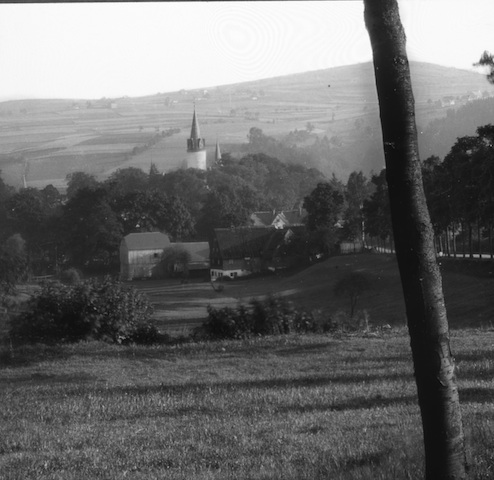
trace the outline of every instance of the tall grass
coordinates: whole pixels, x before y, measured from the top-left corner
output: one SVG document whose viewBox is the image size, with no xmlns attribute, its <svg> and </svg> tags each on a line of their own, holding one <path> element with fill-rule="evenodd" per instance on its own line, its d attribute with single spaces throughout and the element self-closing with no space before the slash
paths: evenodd
<svg viewBox="0 0 494 480">
<path fill-rule="evenodd" d="M 5 479 L 228 479 L 418 479 L 423 477 L 421 428 L 406 331 L 396 331 L 381 337 L 345 336 L 337 337 L 308 335 L 153 347 L 122 347 L 93 342 L 61 347 L 24 347 L 4 357 L 0 375 L 0 478 Z M 474 479 L 485 479 L 493 477 L 494 416 L 490 403 L 493 394 L 494 332 L 473 330 L 454 333 L 453 346 L 459 367 L 460 391 Z"/>
</svg>

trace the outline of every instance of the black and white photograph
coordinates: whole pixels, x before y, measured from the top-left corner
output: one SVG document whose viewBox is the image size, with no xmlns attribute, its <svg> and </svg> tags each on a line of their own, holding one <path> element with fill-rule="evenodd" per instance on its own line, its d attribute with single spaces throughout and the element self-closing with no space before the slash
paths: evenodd
<svg viewBox="0 0 494 480">
<path fill-rule="evenodd" d="M 486 480 L 494 477 L 494 2 L 488 0 L 367 0 L 2 2 L 0 8 L 0 480 Z"/>
</svg>

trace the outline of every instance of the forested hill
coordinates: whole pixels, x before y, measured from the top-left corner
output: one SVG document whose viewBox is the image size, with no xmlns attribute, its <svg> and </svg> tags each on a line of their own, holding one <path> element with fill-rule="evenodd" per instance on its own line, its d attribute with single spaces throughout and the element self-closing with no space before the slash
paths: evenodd
<svg viewBox="0 0 494 480">
<path fill-rule="evenodd" d="M 448 108 L 445 116 L 431 121 L 425 129 L 419 134 L 420 152 L 423 159 L 433 155 L 443 158 L 447 155 L 457 138 L 464 136 L 475 136 L 477 127 L 489 124 L 494 124 L 494 98 L 485 98 L 470 102 L 458 108 Z M 493 86 L 489 89 L 494 91 Z"/>
<path fill-rule="evenodd" d="M 202 134 L 207 140 L 208 155 L 214 156 L 214 143 L 218 138 L 224 152 L 239 152 L 239 159 L 245 152 L 244 145 L 252 127 L 281 143 L 280 160 L 287 161 L 283 155 L 310 168 L 314 166 L 330 178 L 333 173 L 344 182 L 351 171 L 378 172 L 384 166 L 376 90 L 372 64 L 365 63 L 231 85 L 156 94 L 137 98 L 124 97 L 93 100 L 70 99 L 9 101 L 0 103 L 0 169 L 5 182 L 20 187 L 25 177 L 27 185 L 41 188 L 49 184 L 64 188 L 66 175 L 76 171 L 84 171 L 104 180 L 119 168 L 138 167 L 148 172 L 152 162 L 163 172 L 176 169 L 184 158 L 186 139 L 190 132 L 192 110 L 195 102 Z M 432 154 L 443 156 L 457 137 L 473 134 L 476 127 L 486 123 L 486 118 L 494 118 L 491 101 L 485 100 L 494 90 L 482 74 L 429 64 L 411 62 L 411 69 L 415 98 L 421 155 L 425 158 Z M 278 158 L 278 151 L 262 152 Z M 293 154 L 298 148 L 301 154 L 299 159 Z"/>
</svg>

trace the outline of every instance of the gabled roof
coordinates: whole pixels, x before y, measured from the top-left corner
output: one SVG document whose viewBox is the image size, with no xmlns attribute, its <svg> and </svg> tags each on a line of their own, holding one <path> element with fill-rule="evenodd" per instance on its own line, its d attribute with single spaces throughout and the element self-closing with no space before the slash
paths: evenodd
<svg viewBox="0 0 494 480">
<path fill-rule="evenodd" d="M 141 233 L 133 233 L 129 234 L 122 239 L 122 244 L 125 244 L 128 250 L 154 250 L 163 249 L 169 247 L 171 244 L 169 237 L 167 235 L 160 232 L 145 232 Z"/>
<path fill-rule="evenodd" d="M 306 215 L 305 210 L 296 209 L 296 210 L 283 211 L 279 213 L 280 220 L 286 225 L 301 225 L 305 223 L 303 221 Z"/>
<path fill-rule="evenodd" d="M 252 221 L 254 226 L 270 226 L 274 220 L 276 216 L 276 212 L 274 211 L 264 211 L 260 212 L 256 212 L 252 213 L 251 218 L 250 216 L 251 220 Z"/>
<path fill-rule="evenodd" d="M 272 211 L 254 212 L 250 218 L 254 226 L 269 226 L 280 223 L 286 226 L 299 225 L 303 225 L 306 214 L 305 210 L 297 209 L 292 210 L 278 212 Z"/>
<path fill-rule="evenodd" d="M 277 230 L 273 227 L 238 227 L 234 228 L 223 228 L 213 229 L 223 258 L 234 258 L 259 257 L 263 255 L 264 248 L 271 236 Z"/>
</svg>

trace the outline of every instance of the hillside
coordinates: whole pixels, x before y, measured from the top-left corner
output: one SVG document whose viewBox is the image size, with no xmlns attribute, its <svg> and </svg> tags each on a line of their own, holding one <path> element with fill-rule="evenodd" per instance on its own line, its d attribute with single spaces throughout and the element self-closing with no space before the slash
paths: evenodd
<svg viewBox="0 0 494 480">
<path fill-rule="evenodd" d="M 67 173 L 83 170 L 103 179 L 118 167 L 137 166 L 147 170 L 153 162 L 162 171 L 178 168 L 184 156 L 194 102 L 199 116 L 202 136 L 206 138 L 211 157 L 217 137 L 224 151 L 235 151 L 246 139 L 250 128 L 256 126 L 266 134 L 281 140 L 292 130 L 305 130 L 308 123 L 312 123 L 311 141 L 325 136 L 332 141 L 327 153 L 314 166 L 328 175 L 334 173 L 343 180 L 352 170 L 361 169 L 366 172 L 381 170 L 383 163 L 377 100 L 372 65 L 366 63 L 201 90 L 160 93 L 146 97 L 88 100 L 20 100 L 0 103 L 0 167 L 4 179 L 12 185 L 20 186 L 24 175 L 29 186 L 41 187 L 51 183 L 63 189 Z M 411 69 L 415 92 L 418 129 L 422 132 L 432 120 L 446 117 L 448 109 L 456 109 L 491 88 L 482 74 L 421 63 L 411 63 Z M 453 135 L 471 134 L 472 124 L 466 127 L 459 122 Z M 433 152 L 425 143 L 430 136 L 421 138 L 421 151 Z M 175 129 L 176 134 L 164 135 L 170 129 Z"/>
<path fill-rule="evenodd" d="M 184 286 L 177 283 L 160 281 L 136 282 L 135 286 L 148 295 L 155 308 L 156 319 L 160 328 L 182 332 L 186 329 L 197 324 L 206 317 L 206 306 L 211 305 L 218 308 L 246 303 L 253 297 L 262 297 L 270 294 L 281 295 L 310 311 L 319 311 L 319 315 L 326 318 L 340 311 L 349 311 L 349 298 L 334 295 L 333 288 L 338 280 L 351 272 L 363 272 L 371 278 L 372 288 L 363 294 L 357 305 L 357 309 L 367 309 L 372 326 L 389 324 L 395 327 L 406 326 L 405 308 L 395 255 L 362 254 L 356 255 L 336 256 L 298 272 L 279 277 L 270 276 L 224 283 L 224 290 L 220 293 L 214 291 L 208 283 L 200 282 Z M 490 325 L 490 320 L 494 315 L 494 301 L 491 294 L 494 287 L 494 278 L 492 272 L 492 262 L 478 262 L 460 259 L 442 259 L 443 285 L 451 328 L 483 328 Z"/>
</svg>

